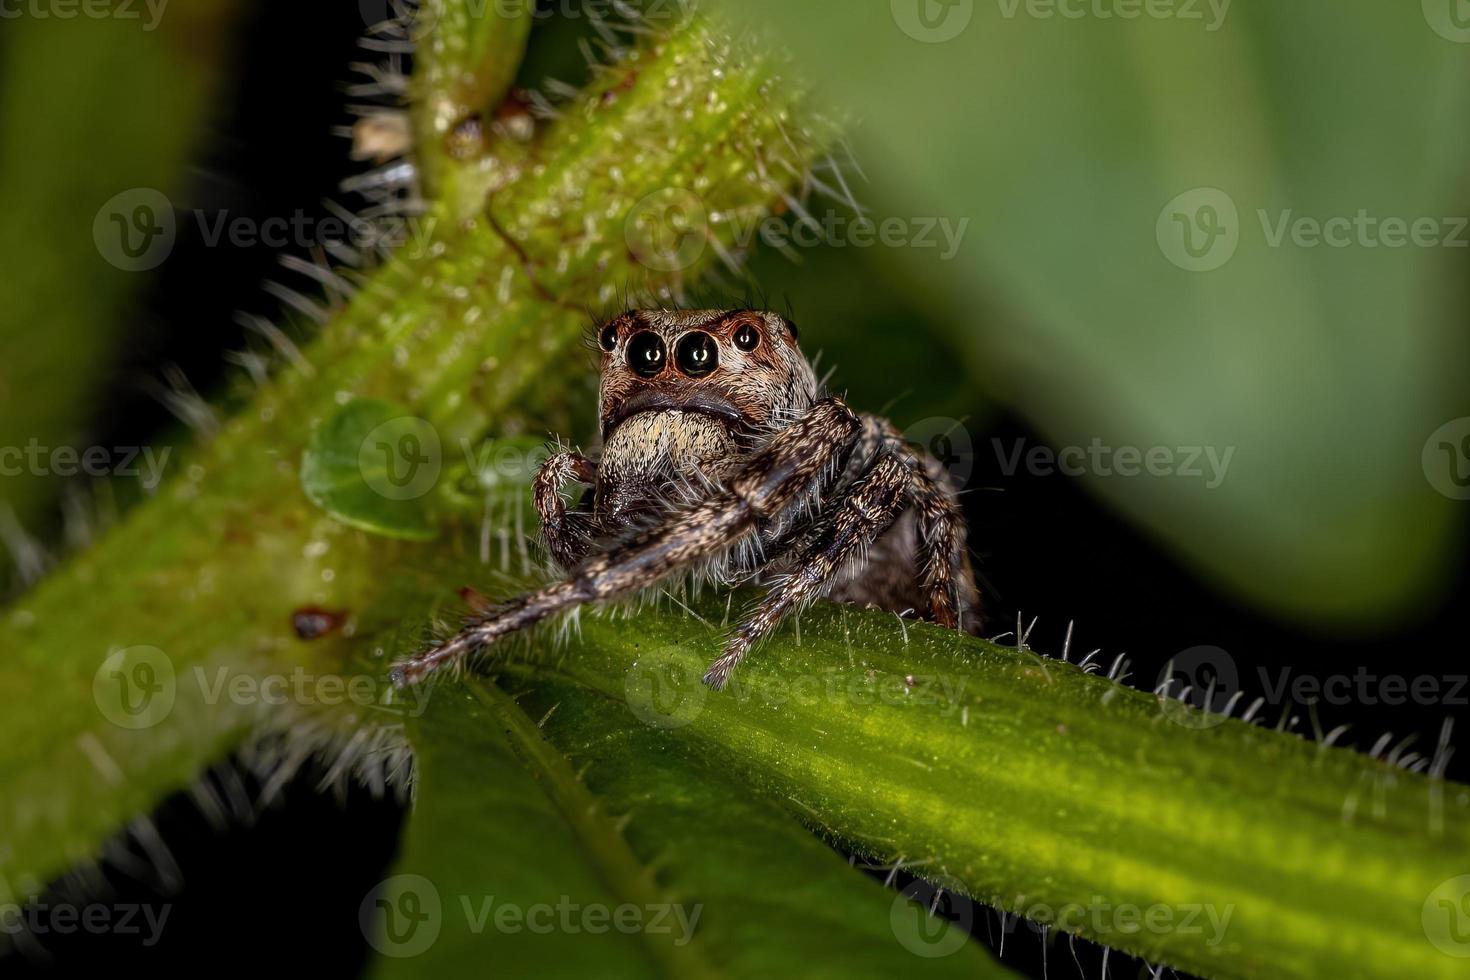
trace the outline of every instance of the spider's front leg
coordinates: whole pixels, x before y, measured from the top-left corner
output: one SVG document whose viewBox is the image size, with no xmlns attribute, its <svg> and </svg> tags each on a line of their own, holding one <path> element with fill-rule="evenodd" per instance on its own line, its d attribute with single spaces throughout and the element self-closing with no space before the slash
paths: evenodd
<svg viewBox="0 0 1470 980">
<path fill-rule="evenodd" d="M 596 464 L 581 454 L 563 451 L 550 456 L 540 468 L 533 482 L 534 504 L 540 518 L 542 534 L 552 559 L 564 570 L 572 569 L 584 559 L 589 542 L 590 515 L 567 513 L 561 490 L 569 483 L 594 485 L 598 474 Z"/>
<path fill-rule="evenodd" d="M 395 665 L 390 676 L 399 687 L 415 682 L 512 632 L 531 626 L 557 613 L 580 604 L 608 600 L 653 586 L 673 573 L 691 569 L 733 547 L 768 519 L 775 518 L 835 477 L 850 456 L 862 426 L 857 418 L 839 399 L 831 398 L 819 402 L 799 420 L 777 433 L 726 484 L 707 497 L 675 508 L 660 525 L 642 532 L 585 562 L 566 580 L 520 598 L 471 623 L 461 633 L 435 649 Z"/>
<path fill-rule="evenodd" d="M 796 570 L 768 592 L 751 616 L 736 631 L 719 659 L 709 667 L 703 681 L 717 690 L 722 689 L 737 666 L 760 640 L 771 634 L 788 614 L 821 597 L 845 563 L 862 549 L 869 546 L 892 527 L 910 503 L 918 464 L 907 450 L 890 445 L 880 451 L 867 470 L 825 516 L 804 548 L 796 553 L 793 565 Z"/>
</svg>

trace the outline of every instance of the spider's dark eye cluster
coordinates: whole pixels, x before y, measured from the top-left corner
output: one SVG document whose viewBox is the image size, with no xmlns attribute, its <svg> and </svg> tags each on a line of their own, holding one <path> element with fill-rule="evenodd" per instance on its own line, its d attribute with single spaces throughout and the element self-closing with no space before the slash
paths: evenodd
<svg viewBox="0 0 1470 980">
<path fill-rule="evenodd" d="M 718 347 L 712 335 L 699 331 L 694 331 L 683 336 L 676 347 L 676 363 L 680 372 L 689 377 L 700 377 L 711 373 L 718 365 Z"/>
<path fill-rule="evenodd" d="M 599 339 L 602 350 L 609 352 L 613 351 L 616 347 L 618 331 L 616 324 L 609 324 L 603 328 Z"/>
<path fill-rule="evenodd" d="M 732 339 L 736 347 L 741 350 L 747 352 L 754 351 L 760 342 L 760 334 L 751 324 L 742 324 L 735 332 Z"/>
<path fill-rule="evenodd" d="M 665 363 L 666 353 L 664 342 L 657 334 L 650 331 L 643 331 L 635 335 L 628 343 L 626 354 L 628 366 L 636 373 L 644 377 L 653 377 L 662 371 Z"/>
</svg>

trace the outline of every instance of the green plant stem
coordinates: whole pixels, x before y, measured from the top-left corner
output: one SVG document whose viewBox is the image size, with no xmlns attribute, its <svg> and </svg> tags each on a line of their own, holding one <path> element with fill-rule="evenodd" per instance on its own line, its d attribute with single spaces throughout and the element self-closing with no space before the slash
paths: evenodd
<svg viewBox="0 0 1470 980">
<path fill-rule="evenodd" d="M 411 105 L 420 168 L 427 192 L 437 197 L 455 197 L 456 189 L 444 185 L 454 181 L 455 171 L 474 165 L 452 149 L 450 142 L 456 128 L 467 123 L 488 129 L 490 111 L 502 100 L 514 80 L 533 22 L 534 0 L 425 0 L 418 12 L 415 54 L 416 64 Z"/>
<path fill-rule="evenodd" d="M 478 545 L 451 514 L 439 545 L 405 545 L 348 528 L 309 503 L 298 481 L 301 458 L 314 430 L 353 399 L 380 398 L 434 425 L 446 473 L 464 450 L 491 434 L 591 433 L 592 395 L 581 343 L 591 310 L 642 287 L 667 295 L 710 264 L 713 245 L 684 269 L 646 270 L 630 255 L 625 220 L 644 197 L 709 172 L 723 176 L 700 191 L 709 211 L 767 208 L 787 191 L 771 174 L 794 181 L 823 149 L 803 125 L 802 93 L 791 86 L 759 88 L 775 67 L 758 52 L 733 57 L 722 37 L 697 19 L 658 36 L 623 65 L 609 67 L 540 139 L 532 166 L 506 177 L 492 202 L 497 222 L 444 202 L 421 224 L 427 232 L 370 280 L 307 350 L 305 367 L 287 367 L 180 468 L 180 475 L 91 551 L 78 557 L 4 614 L 0 627 L 0 685 L 16 699 L 1 719 L 0 891 L 26 893 L 70 863 L 91 857 L 109 834 L 218 759 L 262 719 L 278 727 L 309 719 L 340 733 L 402 722 L 375 704 L 322 707 L 323 697 L 274 708 L 219 688 L 218 678 L 360 675 L 382 695 L 381 633 L 422 615 L 425 595 L 452 598 Z M 175 706 L 163 721 L 139 732 L 117 727 L 98 709 L 93 680 L 113 651 L 144 645 L 158 649 L 170 664 Z M 309 605 L 344 613 L 344 629 L 309 643 L 292 633 L 292 612 Z M 732 249 L 728 228 L 711 223 L 707 233 Z M 585 428 L 569 413 L 586 409 Z"/>
<path fill-rule="evenodd" d="M 1460 976 L 1463 963 L 1432 945 L 1420 920 L 1436 886 L 1470 869 L 1470 790 L 1359 755 L 1235 721 L 1220 721 L 1053 660 L 877 614 L 822 608 L 804 618 L 799 646 L 789 632 L 743 667 L 733 693 L 706 693 L 698 678 L 720 647 L 721 631 L 689 618 L 640 614 L 634 622 L 584 616 L 581 640 L 556 659 L 512 662 L 507 668 L 527 682 L 548 675 L 572 680 L 630 707 L 633 718 L 668 726 L 720 753 L 721 764 L 741 773 L 754 791 L 783 800 L 816 826 L 872 858 L 900 861 L 985 902 L 1174 967 L 1213 977 Z"/>
</svg>

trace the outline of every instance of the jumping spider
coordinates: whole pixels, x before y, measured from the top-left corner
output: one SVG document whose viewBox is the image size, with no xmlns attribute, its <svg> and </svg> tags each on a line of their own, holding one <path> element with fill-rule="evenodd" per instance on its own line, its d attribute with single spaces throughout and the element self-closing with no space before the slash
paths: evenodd
<svg viewBox="0 0 1470 980">
<path fill-rule="evenodd" d="M 796 327 L 776 314 L 753 311 L 640 310 L 624 313 L 601 327 L 600 457 L 562 451 L 545 461 L 533 484 L 545 544 L 566 578 L 469 620 L 458 636 L 393 668 L 394 682 L 409 685 L 513 632 L 580 605 L 629 597 L 682 573 L 726 583 L 760 582 L 770 588 L 750 616 L 735 630 L 703 680 L 722 689 L 741 660 L 790 613 L 822 597 L 896 611 L 918 610 L 944 626 L 974 629 L 977 593 L 966 547 L 966 527 L 953 489 L 938 462 L 910 448 L 892 424 L 880 417 L 855 415 L 838 397 L 827 395 L 797 343 Z M 569 482 L 593 487 L 575 510 L 568 511 L 561 491 Z"/>
</svg>

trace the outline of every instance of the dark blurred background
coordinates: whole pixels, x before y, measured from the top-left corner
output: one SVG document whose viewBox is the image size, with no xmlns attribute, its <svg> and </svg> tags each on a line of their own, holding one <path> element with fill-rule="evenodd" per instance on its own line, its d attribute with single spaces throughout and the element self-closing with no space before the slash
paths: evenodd
<svg viewBox="0 0 1470 980">
<path fill-rule="evenodd" d="M 1368 750 L 1384 735 L 1417 736 L 1413 749 L 1432 755 L 1444 720 L 1466 721 L 1462 624 L 1467 581 L 1464 521 L 1453 524 L 1443 550 L 1461 557 L 1413 612 L 1375 627 L 1328 627 L 1271 612 L 1225 588 L 1071 476 L 1007 471 L 1006 457 L 1015 448 L 1054 444 L 966 366 L 942 317 L 923 300 L 920 280 L 893 270 L 880 250 L 801 249 L 796 262 L 768 251 L 754 257 L 752 276 L 777 305 L 789 304 L 803 328 L 803 344 L 820 350 L 855 404 L 886 413 L 927 440 L 961 422 L 963 435 L 948 444 L 968 475 L 966 501 L 992 636 L 1036 620 L 1029 645 L 1057 654 L 1071 623 L 1073 657 L 1099 647 L 1104 671 L 1125 653 L 1130 683 L 1152 690 L 1172 659 L 1203 646 L 1227 651 L 1245 703 L 1268 692 L 1261 673 L 1319 678 L 1357 674 L 1435 678 L 1441 697 L 1428 703 L 1390 704 L 1360 697 L 1316 707 L 1274 699 L 1258 712 L 1267 725 L 1286 724 L 1305 734 L 1351 725 L 1340 741 Z M 279 969 L 330 976 L 354 974 L 365 961 L 366 946 L 355 919 L 358 903 L 390 865 L 403 812 L 398 802 L 353 789 L 343 799 L 316 792 L 320 773 L 305 772 L 268 809 L 220 827 L 180 796 L 154 816 L 178 869 L 177 882 L 167 889 L 113 864 L 103 871 L 118 900 L 171 904 L 169 925 L 156 947 L 116 934 L 50 937 L 45 948 L 0 958 L 3 976 L 74 974 L 97 969 L 179 972 L 198 969 L 204 953 L 229 943 L 228 972 Z M 338 128 L 350 124 L 343 87 L 364 23 L 355 4 L 328 5 L 262 0 L 228 37 L 225 79 L 176 200 L 178 207 L 264 219 L 296 212 L 325 217 L 324 199 L 343 199 L 338 183 L 354 170 Z M 179 427 L 153 385 L 173 365 L 205 394 L 222 391 L 235 368 L 223 356 L 248 344 L 235 312 L 281 313 L 261 282 L 278 276 L 278 254 L 267 247 L 208 246 L 193 223 L 183 222 L 175 250 L 134 298 L 122 332 L 124 341 L 87 425 L 90 440 L 103 445 L 144 445 Z M 549 74 L 575 82 L 581 59 L 561 36 L 538 37 L 523 80 L 530 85 Z M 1044 945 L 1023 927 L 1007 940 L 1006 961 L 1040 974 Z M 1046 952 L 1051 977 L 1074 972 L 1071 952 L 1059 943 Z M 998 919 L 981 914 L 975 930 L 982 941 L 995 938 Z M 1078 945 L 1087 976 L 1098 973 L 1099 950 Z M 35 533 L 54 541 L 62 532 L 59 511 Z M 1125 977 L 1138 967 L 1115 955 L 1111 971 Z M 978 317 L 1008 317 L 1000 300 Z M 1451 761 L 1449 774 L 1465 778 L 1464 757 Z M 580 28 L 550 24 L 542 33 Z"/>
</svg>

